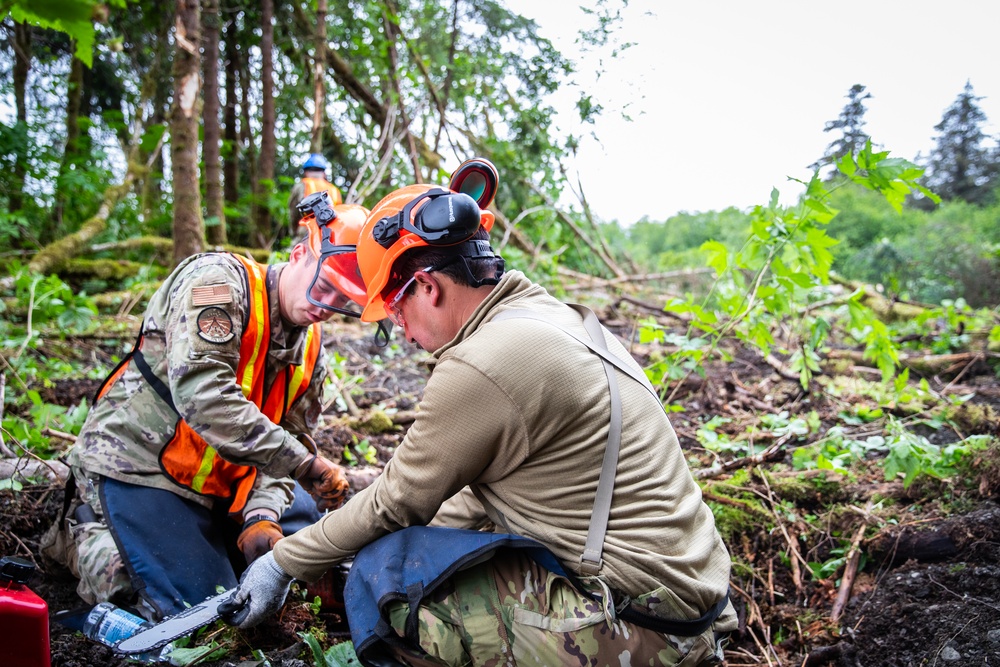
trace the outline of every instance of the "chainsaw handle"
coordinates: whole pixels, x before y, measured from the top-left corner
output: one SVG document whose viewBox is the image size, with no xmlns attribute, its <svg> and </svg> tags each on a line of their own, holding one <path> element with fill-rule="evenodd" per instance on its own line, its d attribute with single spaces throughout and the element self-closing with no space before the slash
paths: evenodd
<svg viewBox="0 0 1000 667">
<path fill-rule="evenodd" d="M 230 625 L 236 626 L 243 622 L 249 614 L 250 610 L 250 599 L 240 603 L 234 601 L 235 595 L 235 591 L 232 597 L 218 604 L 217 611 L 224 622 Z"/>
</svg>

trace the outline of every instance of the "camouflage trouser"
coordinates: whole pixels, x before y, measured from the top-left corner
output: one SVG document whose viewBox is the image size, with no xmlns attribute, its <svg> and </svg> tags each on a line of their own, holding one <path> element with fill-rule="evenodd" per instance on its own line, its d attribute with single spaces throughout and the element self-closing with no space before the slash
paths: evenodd
<svg viewBox="0 0 1000 667">
<path fill-rule="evenodd" d="M 578 592 L 562 577 L 552 574 L 523 554 L 506 552 L 502 558 L 495 558 L 457 573 L 423 601 L 418 612 L 420 653 L 397 651 L 397 658 L 407 664 L 420 667 L 433 665 L 498 667 L 509 665 L 620 667 L 631 665 L 697 666 L 721 664 L 721 650 L 711 629 L 696 637 L 683 638 L 665 635 L 619 620 L 610 620 L 601 603 L 589 599 Z M 391 624 L 402 638 L 408 610 L 405 600 L 391 604 L 389 611 Z"/>
<path fill-rule="evenodd" d="M 46 556 L 66 566 L 79 580 L 77 592 L 81 599 L 90 604 L 115 598 L 127 599 L 132 597 L 133 590 L 131 580 L 113 537 L 103 518 L 103 512 L 97 490 L 97 478 L 88 478 L 83 471 L 74 468 L 72 472 L 76 483 L 76 497 L 71 499 L 68 512 L 62 522 L 53 525 L 43 538 L 42 549 Z M 81 521 L 76 518 L 77 510 L 85 502 L 94 512 L 95 521 Z"/>
</svg>

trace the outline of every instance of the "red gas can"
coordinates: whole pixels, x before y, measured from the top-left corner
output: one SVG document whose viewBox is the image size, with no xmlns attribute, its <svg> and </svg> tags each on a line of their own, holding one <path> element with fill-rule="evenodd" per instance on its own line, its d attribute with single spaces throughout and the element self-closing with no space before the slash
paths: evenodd
<svg viewBox="0 0 1000 667">
<path fill-rule="evenodd" d="M 50 667 L 49 620 L 47 603 L 25 585 L 34 571 L 34 565 L 28 561 L 13 557 L 0 558 L 0 665 L 7 667 Z"/>
</svg>

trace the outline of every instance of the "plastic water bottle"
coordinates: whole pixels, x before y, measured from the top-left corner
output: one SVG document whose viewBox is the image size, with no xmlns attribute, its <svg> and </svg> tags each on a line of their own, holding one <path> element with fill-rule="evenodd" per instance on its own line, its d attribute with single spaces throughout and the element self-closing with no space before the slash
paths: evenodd
<svg viewBox="0 0 1000 667">
<path fill-rule="evenodd" d="M 35 570 L 31 562 L 16 557 L 5 557 L 0 560 L 0 665 L 7 667 L 50 667 L 48 606 L 46 602 L 25 585 Z"/>
<path fill-rule="evenodd" d="M 108 602 L 102 602 L 95 606 L 88 615 L 84 623 L 83 633 L 89 638 L 107 646 L 113 646 L 118 642 L 131 636 L 148 625 L 146 620 L 119 608 Z"/>
<path fill-rule="evenodd" d="M 148 621 L 136 615 L 126 611 L 108 602 L 102 602 L 95 606 L 90 612 L 84 622 L 83 634 L 93 640 L 110 647 L 151 625 Z M 162 648 L 145 653 L 128 655 L 131 660 L 142 662 L 155 662 L 166 661 L 168 655 L 174 649 L 171 643 Z"/>
</svg>

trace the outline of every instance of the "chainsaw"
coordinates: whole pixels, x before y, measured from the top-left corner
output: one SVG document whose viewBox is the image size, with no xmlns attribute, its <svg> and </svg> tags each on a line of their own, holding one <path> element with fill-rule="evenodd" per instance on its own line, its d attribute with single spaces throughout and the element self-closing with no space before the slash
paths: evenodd
<svg viewBox="0 0 1000 667">
<path fill-rule="evenodd" d="M 237 604 L 231 600 L 237 589 L 233 588 L 208 599 L 179 613 L 165 618 L 159 622 L 148 626 L 114 645 L 114 651 L 123 654 L 132 654 L 143 653 L 159 649 L 175 639 L 188 635 L 222 617 L 227 622 L 235 625 L 242 621 L 249 612 L 249 606 L 245 604 Z"/>
</svg>

